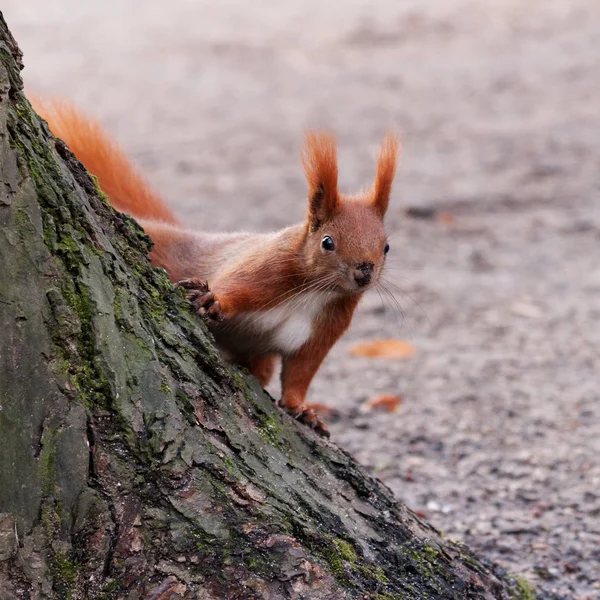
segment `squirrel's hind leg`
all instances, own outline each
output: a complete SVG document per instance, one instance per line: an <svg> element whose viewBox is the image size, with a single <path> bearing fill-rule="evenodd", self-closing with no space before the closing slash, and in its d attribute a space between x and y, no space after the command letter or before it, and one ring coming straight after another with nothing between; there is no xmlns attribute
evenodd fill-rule
<svg viewBox="0 0 600 600"><path fill-rule="evenodd" d="M263 388L267 386L271 379L274 373L277 359L276 355L257 355L250 358L244 366L246 366L252 375L256 377Z"/></svg>

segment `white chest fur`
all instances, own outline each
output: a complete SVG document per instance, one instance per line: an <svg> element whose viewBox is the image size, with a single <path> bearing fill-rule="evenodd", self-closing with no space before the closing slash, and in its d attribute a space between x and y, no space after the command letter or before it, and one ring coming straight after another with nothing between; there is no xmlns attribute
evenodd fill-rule
<svg viewBox="0 0 600 600"><path fill-rule="evenodd" d="M254 330L261 332L261 337L268 338L268 342L274 351L290 353L299 349L310 337L317 317L332 296L331 292L315 292L317 293L303 295L269 310L255 312L247 314L246 321Z"/></svg>

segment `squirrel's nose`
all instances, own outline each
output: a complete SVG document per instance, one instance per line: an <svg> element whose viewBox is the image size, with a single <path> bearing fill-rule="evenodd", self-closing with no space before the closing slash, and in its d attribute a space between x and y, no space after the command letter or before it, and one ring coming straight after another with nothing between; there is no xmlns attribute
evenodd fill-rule
<svg viewBox="0 0 600 600"><path fill-rule="evenodd" d="M366 262L356 265L354 272L354 279L358 286L362 287L370 283L374 267L374 264L371 262Z"/></svg>

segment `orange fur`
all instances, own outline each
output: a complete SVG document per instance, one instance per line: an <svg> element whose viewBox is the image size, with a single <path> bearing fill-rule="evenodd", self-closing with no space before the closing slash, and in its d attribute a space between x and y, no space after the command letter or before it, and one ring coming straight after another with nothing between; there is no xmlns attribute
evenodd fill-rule
<svg viewBox="0 0 600 600"><path fill-rule="evenodd" d="M355 309L360 299L356 296L346 296L335 301L323 313L320 318L320 326L318 330L296 354L283 362L282 377L282 404L290 409L294 410L303 405L311 381L331 348L349 327Z"/></svg>
<svg viewBox="0 0 600 600"><path fill-rule="evenodd" d="M374 205L381 214L385 215L388 207L392 184L393 180L395 176L397 160L399 153L399 145L398 138L391 133L388 133L382 142L379 156L377 166L376 176L374 185L373 200Z"/></svg>
<svg viewBox="0 0 600 600"><path fill-rule="evenodd" d="M308 185L308 221L272 234L216 234L189 231L180 227L169 208L149 187L131 164L123 152L101 129L97 122L88 119L69 104L36 102L35 107L48 121L52 131L64 139L80 160L95 175L116 208L138 218L156 245L150 256L153 264L165 268L173 282L183 280L198 311L214 318L209 323L217 343L227 358L250 369L264 386L272 376L277 354L282 360L282 403L285 408L322 432L327 429L304 404L310 382L333 345L346 330L363 292L377 283L385 262L386 237L382 221L388 206L398 151L398 140L390 134L383 141L372 191L356 198L339 195L336 145L331 134L308 132L302 157ZM323 245L327 237L332 245Z"/></svg>
<svg viewBox="0 0 600 600"><path fill-rule="evenodd" d="M308 184L309 202L309 218L312 222L313 227L317 226L329 217L333 216L339 207L338 180L337 154L335 140L331 133L318 133L310 131L306 133L305 145L302 155L302 160Z"/></svg>
<svg viewBox="0 0 600 600"><path fill-rule="evenodd" d="M273 355L258 355L252 357L245 366L246 366L251 373L257 378L260 384L264 387L268 384L274 374L277 358Z"/></svg>
<svg viewBox="0 0 600 600"><path fill-rule="evenodd" d="M108 196L116 209L136 217L157 220L173 224L179 223L173 213L133 165L121 147L113 140L108 137L98 122L84 115L74 105L61 101L42 102L33 98L32 104L37 113L49 123L54 134L64 140L71 150L84 165L89 172L97 177L101 188Z"/></svg>

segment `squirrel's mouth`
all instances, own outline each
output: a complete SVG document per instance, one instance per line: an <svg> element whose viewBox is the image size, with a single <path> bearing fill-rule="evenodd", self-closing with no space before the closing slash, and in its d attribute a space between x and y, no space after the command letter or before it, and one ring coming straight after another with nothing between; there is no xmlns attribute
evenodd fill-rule
<svg viewBox="0 0 600 600"><path fill-rule="evenodd" d="M350 287L345 287L341 285L338 285L332 290L343 295L359 295L373 288L377 281L372 281L366 285L360 286L355 284Z"/></svg>

